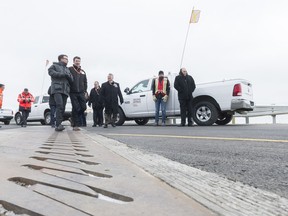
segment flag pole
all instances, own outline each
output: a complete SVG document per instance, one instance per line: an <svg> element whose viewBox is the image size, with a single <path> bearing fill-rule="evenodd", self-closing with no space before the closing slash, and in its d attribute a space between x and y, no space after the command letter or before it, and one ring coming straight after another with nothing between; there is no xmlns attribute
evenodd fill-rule
<svg viewBox="0 0 288 216"><path fill-rule="evenodd" d="M186 45L189 33L190 25L190 23L189 23L187 31L185 40L184 45L184 46L181 59L180 68L182 68L182 65L185 51L186 47Z"/></svg>
<svg viewBox="0 0 288 216"><path fill-rule="evenodd" d="M187 41L189 33L190 27L191 22L190 24L191 16L190 18L187 31L185 40L184 45L184 46L181 59L180 68L181 70L182 66L182 65L184 57L186 46ZM192 13L193 13L194 7L193 5ZM192 14L191 15L192 17Z"/></svg>

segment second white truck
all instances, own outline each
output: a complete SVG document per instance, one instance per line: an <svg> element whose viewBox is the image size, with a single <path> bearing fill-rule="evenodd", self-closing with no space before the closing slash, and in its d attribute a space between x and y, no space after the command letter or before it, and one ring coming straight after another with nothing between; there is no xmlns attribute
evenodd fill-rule
<svg viewBox="0 0 288 216"><path fill-rule="evenodd" d="M31 108L31 112L28 117L27 122L39 122L43 125L50 125L51 118L50 117L49 97L49 95L40 95L35 97L35 100ZM72 115L72 107L71 103L70 98L68 98L64 114L64 121L66 120L70 120L70 119ZM20 125L22 120L22 115L20 111L15 112L15 121L17 125Z"/></svg>
<svg viewBox="0 0 288 216"><path fill-rule="evenodd" d="M231 121L235 112L242 113L248 111L252 111L254 107L252 85L249 81L242 79L233 79L200 84L196 84L196 89L193 94L193 119L196 124L202 126L207 126L212 125L215 123L219 125L226 125ZM151 89L153 78L149 78L138 82L134 87L125 89L124 103L119 106L119 117L116 125L123 125L125 121L133 120L140 125L145 125L149 120L155 118L155 103L152 97L152 89ZM166 113L167 117L180 116L180 109L177 92L174 88L174 80L177 74L169 74L168 77L171 86L169 98L166 107Z"/></svg>

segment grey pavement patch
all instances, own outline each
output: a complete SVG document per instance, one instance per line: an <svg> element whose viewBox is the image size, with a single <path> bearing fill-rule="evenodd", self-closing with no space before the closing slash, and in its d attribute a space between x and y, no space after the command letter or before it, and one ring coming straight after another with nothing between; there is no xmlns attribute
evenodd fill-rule
<svg viewBox="0 0 288 216"><path fill-rule="evenodd" d="M50 167L40 166L30 164L26 164L22 166L27 167L31 169L37 170L41 170L45 169L58 171L63 172L71 173L79 175L93 176L97 177L106 178L110 178L113 176L101 173L88 170L82 169L80 170L85 173L81 173L67 170L54 168Z"/></svg>
<svg viewBox="0 0 288 216"><path fill-rule="evenodd" d="M144 153L138 150L133 149L122 143L87 131L82 131L88 136L95 140L95 142L107 148L134 163L153 175L159 178L168 184L178 189L186 194L200 203L217 212L221 215L233 216L237 216L241 215L246 216L253 216L257 215L266 216L288 216L288 199L279 196L273 193L255 188L238 182L232 181L213 173L209 173L177 162L172 161L159 155Z"/></svg>
<svg viewBox="0 0 288 216"><path fill-rule="evenodd" d="M41 214L39 214L35 212L29 210L13 204L11 203L0 200L0 215L7 216L44 216Z"/></svg>
<svg viewBox="0 0 288 216"><path fill-rule="evenodd" d="M62 159L57 158L47 157L31 156L33 157L29 157L31 158L42 161L52 160L53 162L53 160L58 161L62 161L72 163L78 163L77 160L73 160L75 161L66 159L60 158Z"/></svg>
<svg viewBox="0 0 288 216"><path fill-rule="evenodd" d="M56 147L52 146L54 147L39 147L40 149L53 150L62 150L73 151L77 151L86 152L89 150L83 149L72 148L70 147L71 148L66 148Z"/></svg>

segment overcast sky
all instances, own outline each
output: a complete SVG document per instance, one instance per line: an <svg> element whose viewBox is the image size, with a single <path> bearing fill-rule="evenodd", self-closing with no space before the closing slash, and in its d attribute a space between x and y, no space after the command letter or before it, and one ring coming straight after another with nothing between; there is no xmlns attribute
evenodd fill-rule
<svg viewBox="0 0 288 216"><path fill-rule="evenodd" d="M161 70L178 73L184 42L192 7L201 10L201 16L198 24L191 24L183 65L198 83L235 78L243 78L252 82L254 91L254 98L256 105L288 105L287 88L288 74L288 30L287 26L288 14L288 0L282 0L171 0L85 0L81 1L71 0L51 0L47 1L31 0L10 0L0 2L1 43L0 52L1 63L0 82L6 84L3 107L12 108L17 107L16 97L26 86L34 96L41 94L43 79L44 79L43 93L47 91L50 81L45 63L46 59L52 62L57 60L57 56L63 53L68 55L72 65L72 59L76 54L82 58L82 67L87 73L90 91L96 79L101 83L105 81L108 73L114 73L115 81L119 82L123 91L125 87L131 87L142 79L154 76Z"/></svg>

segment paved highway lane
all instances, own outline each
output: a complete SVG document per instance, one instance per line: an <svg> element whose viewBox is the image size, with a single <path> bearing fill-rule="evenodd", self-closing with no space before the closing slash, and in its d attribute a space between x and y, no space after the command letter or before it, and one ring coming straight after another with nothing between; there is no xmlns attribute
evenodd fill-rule
<svg viewBox="0 0 288 216"><path fill-rule="evenodd" d="M129 147L138 149L145 152L150 152L161 155L172 160L203 170L224 176L231 180L238 181L256 187L273 192L282 196L288 198L288 125L236 125L220 126L202 127L196 126L191 128L171 126L163 127L129 125L113 128L111 127L107 129L86 127L86 129L127 144Z"/></svg>

